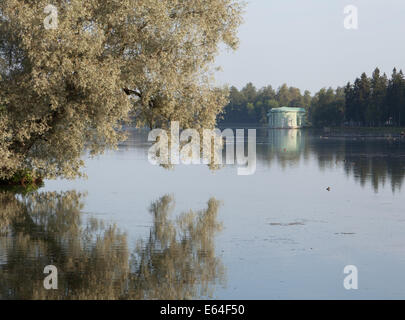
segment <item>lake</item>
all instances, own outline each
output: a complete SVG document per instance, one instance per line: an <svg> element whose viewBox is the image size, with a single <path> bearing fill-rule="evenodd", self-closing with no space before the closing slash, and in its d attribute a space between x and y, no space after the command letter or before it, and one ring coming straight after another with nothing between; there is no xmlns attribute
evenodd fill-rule
<svg viewBox="0 0 405 320"><path fill-rule="evenodd" d="M405 174L405 141L400 139L378 139L355 137L328 138L313 130L257 130L257 168L254 175L237 176L237 167L232 165L214 171L203 165L180 165L170 170L149 164L147 153L150 146L145 130L129 129L129 139L116 150L86 161L87 179L46 181L45 186L35 193L27 195L0 194L0 298L5 299L320 299L405 299L405 191L402 185ZM44 290L44 268L53 264L58 270L58 290ZM350 264L358 269L358 290L346 290L344 286L344 268Z"/></svg>

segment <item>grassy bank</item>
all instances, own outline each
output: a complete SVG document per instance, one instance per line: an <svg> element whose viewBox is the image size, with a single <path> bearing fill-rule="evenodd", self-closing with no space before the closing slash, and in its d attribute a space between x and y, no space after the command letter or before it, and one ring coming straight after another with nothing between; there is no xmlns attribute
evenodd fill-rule
<svg viewBox="0 0 405 320"><path fill-rule="evenodd" d="M25 170L17 172L11 178L7 179L0 180L0 190L5 190L18 193L28 193L36 190L43 186L43 179L34 175L29 170Z"/></svg>
<svg viewBox="0 0 405 320"><path fill-rule="evenodd" d="M337 136L348 137L352 136L371 137L392 137L405 138L405 127L324 127L322 130L324 136Z"/></svg>

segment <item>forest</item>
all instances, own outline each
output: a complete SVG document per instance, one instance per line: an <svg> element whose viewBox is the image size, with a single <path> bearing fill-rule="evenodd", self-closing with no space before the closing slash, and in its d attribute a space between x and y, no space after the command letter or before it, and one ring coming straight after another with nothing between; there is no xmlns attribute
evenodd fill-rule
<svg viewBox="0 0 405 320"><path fill-rule="evenodd" d="M240 90L233 86L230 89L229 103L225 108L219 124L245 123L262 124L267 124L267 114L270 109L285 106L306 108L308 115L308 124L316 127L329 126L373 127L392 126L405 126L405 81L403 72L394 68L390 78L384 73L383 75L377 67L369 78L365 72L352 83L348 82L346 86L335 88L323 88L313 95L307 89L302 93L300 89L283 84L276 90L271 85L257 90L251 82Z"/></svg>

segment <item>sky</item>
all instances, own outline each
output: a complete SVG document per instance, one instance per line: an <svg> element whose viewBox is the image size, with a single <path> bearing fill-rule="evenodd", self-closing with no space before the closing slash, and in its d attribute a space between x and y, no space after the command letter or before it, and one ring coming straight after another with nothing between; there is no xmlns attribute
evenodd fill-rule
<svg viewBox="0 0 405 320"><path fill-rule="evenodd" d="M401 0L248 0L244 16L244 24L239 28L240 48L234 52L222 49L216 61L216 65L221 67L222 71L216 74L217 84L233 85L240 89L250 81L258 88L268 85L277 88L284 83L309 91L313 94L323 87L330 87L344 86L348 81L352 82L364 72L370 75L376 67L390 76L394 67L405 70L405 1ZM344 8L349 5L355 5L358 10L358 29L345 29L344 20L349 15L344 13Z"/></svg>

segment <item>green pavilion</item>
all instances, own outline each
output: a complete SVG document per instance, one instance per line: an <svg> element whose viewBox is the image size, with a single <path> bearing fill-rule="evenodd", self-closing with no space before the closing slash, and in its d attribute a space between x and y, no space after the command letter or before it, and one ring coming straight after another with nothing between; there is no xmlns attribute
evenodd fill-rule
<svg viewBox="0 0 405 320"><path fill-rule="evenodd" d="M306 123L306 111L304 108L294 107L281 107L279 108L274 108L270 110L268 114L269 120L269 127L279 129L295 129L304 127Z"/></svg>

